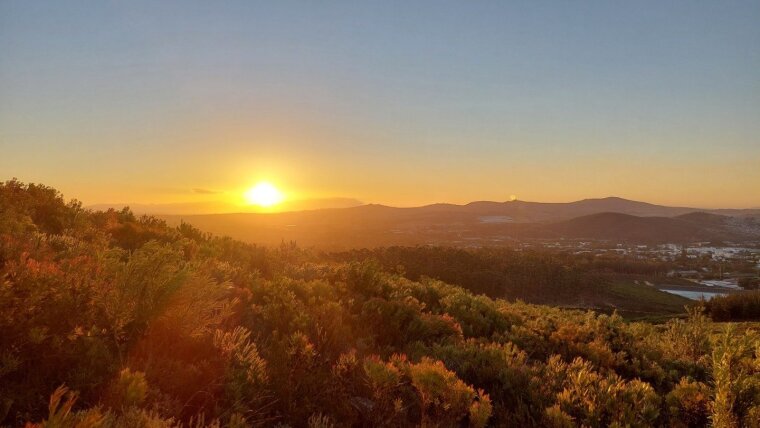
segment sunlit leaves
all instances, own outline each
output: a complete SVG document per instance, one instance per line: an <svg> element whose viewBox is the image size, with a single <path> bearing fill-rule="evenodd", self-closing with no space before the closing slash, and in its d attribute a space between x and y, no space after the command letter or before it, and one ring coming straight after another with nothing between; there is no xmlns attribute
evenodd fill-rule
<svg viewBox="0 0 760 428"><path fill-rule="evenodd" d="M558 267L550 257L534 254L499 262L504 253L485 253L481 259L459 250L393 249L373 251L382 262L348 260L340 264L288 243L272 250L204 234L186 224L174 229L151 217L137 217L127 209L89 214L76 203L65 203L53 189L10 181L0 187L0 424L18 425L34 419L47 426L210 426L475 426L700 426L708 420L717 427L748 426L760 419L760 340L755 329L732 330L711 322L699 311L661 325L625 322L621 317L496 300L421 275L439 268L441 277L488 281L479 291L496 292L501 285L520 289L528 279L549 290L581 281L573 270ZM400 256L416 261L402 278L397 267ZM488 274L456 271L474 265ZM53 395L50 404L40 398Z"/></svg>

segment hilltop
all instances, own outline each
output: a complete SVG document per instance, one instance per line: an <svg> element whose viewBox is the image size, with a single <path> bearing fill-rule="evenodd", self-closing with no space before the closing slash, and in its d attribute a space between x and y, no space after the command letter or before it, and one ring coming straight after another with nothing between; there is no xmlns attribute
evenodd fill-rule
<svg viewBox="0 0 760 428"><path fill-rule="evenodd" d="M437 204L419 207L401 208L379 205L365 205L353 207L278 213L248 213L204 215L160 216L170 224L189 223L202 230L251 242L274 245L284 241L295 241L304 245L326 248L346 248L370 246L434 244L461 245L496 245L524 239L590 239L652 243L733 240L737 241L760 239L760 210L703 210L691 208L662 206L612 197L565 203L543 203L518 201L500 202L479 201L463 205Z"/></svg>

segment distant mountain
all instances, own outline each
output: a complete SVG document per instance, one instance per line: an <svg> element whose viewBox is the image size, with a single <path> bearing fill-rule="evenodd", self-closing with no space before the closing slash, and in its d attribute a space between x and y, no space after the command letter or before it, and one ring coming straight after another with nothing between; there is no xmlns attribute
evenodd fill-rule
<svg viewBox="0 0 760 428"><path fill-rule="evenodd" d="M694 213L676 217L641 217L618 213L598 213L544 226L540 230L544 231L544 237L557 237L581 239L609 240L623 242L673 242L677 243L703 241L739 240L743 238L742 234L726 226L725 221L726 217L703 213Z"/></svg>
<svg viewBox="0 0 760 428"><path fill-rule="evenodd" d="M484 201L472 202L466 205L438 204L421 207L418 209L433 212L445 212L454 213L463 212L476 213L480 215L503 215L510 216L515 222L542 222L555 221L604 212L611 212L648 217L652 216L671 217L694 212L704 212L730 216L747 215L760 215L760 210L723 209L713 210L685 207L673 207L658 205L615 197L605 197L607 198L589 199L566 203L547 203L519 201L496 202Z"/></svg>
<svg viewBox="0 0 760 428"><path fill-rule="evenodd" d="M587 239L652 243L760 239L760 212L751 210L700 210L692 208L662 206L616 198L604 198L565 203L542 203L518 201L502 202L479 201L463 205L439 204L410 208L399 208L372 204L353 207L265 214L250 213L182 216L161 216L170 223L188 222L205 231L263 244L277 244L283 241L295 241L308 246L352 247L363 246L435 244L468 245L502 245L514 240L535 239Z"/></svg>
<svg viewBox="0 0 760 428"><path fill-rule="evenodd" d="M127 205L135 213L139 215L145 214L152 215L195 215L252 212L256 212L256 207L247 207L229 203L212 201L212 202L175 203L157 204L121 203L91 205L86 208L95 210L120 209ZM277 207L281 211L296 211L354 207L364 205L361 201L351 198L314 198L312 199L288 200Z"/></svg>

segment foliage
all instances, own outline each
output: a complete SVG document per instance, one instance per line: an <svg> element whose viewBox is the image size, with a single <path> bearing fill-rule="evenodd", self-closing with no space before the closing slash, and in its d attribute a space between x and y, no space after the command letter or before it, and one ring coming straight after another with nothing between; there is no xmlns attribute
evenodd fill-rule
<svg viewBox="0 0 760 428"><path fill-rule="evenodd" d="M733 327L729 327L724 333L715 339L712 352L712 371L713 399L711 420L714 426L726 428L744 426L743 422L752 420L757 414L760 397L760 343L745 336L733 334Z"/></svg>
<svg viewBox="0 0 760 428"><path fill-rule="evenodd" d="M667 410L670 416L671 421L671 426L680 428L683 427L696 427L707 426L710 414L710 387L704 383L694 381L685 377L666 395L666 400Z"/></svg>
<svg viewBox="0 0 760 428"><path fill-rule="evenodd" d="M154 218L134 216L129 210L90 212L48 187L10 180L0 188L0 424L57 427L291 426L296 427L364 426L408 427L415 426L677 426L750 426L760 416L760 334L750 325L741 331L711 322L697 307L684 319L674 319L663 325L625 322L621 317L496 299L469 291L498 293L502 286L533 296L540 292L593 290L599 285L576 265L562 265L551 254L461 253L457 250L387 249L377 262L359 252L327 257L286 243L278 248L263 248L205 234L184 223L175 229ZM469 290L444 281L473 285ZM535 290L523 283L539 284Z"/></svg>
<svg viewBox="0 0 760 428"><path fill-rule="evenodd" d="M741 321L760 320L760 291L749 291L740 293L730 294L723 296L715 296L712 300L703 303L707 312L714 321Z"/></svg>
<svg viewBox="0 0 760 428"><path fill-rule="evenodd" d="M756 277L743 277L738 279L738 285L744 289L749 290L756 290L760 288L760 278Z"/></svg>

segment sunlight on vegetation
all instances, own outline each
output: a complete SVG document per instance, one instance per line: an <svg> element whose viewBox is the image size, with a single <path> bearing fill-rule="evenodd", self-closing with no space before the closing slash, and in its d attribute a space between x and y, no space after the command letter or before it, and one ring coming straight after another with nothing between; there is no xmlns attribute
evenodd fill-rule
<svg viewBox="0 0 760 428"><path fill-rule="evenodd" d="M624 321L621 317L494 299L427 277L410 280L402 268L384 269L379 262L346 255L322 255L287 244L271 250L205 234L186 224L173 228L152 217L135 217L128 209L90 213L74 201L66 203L54 189L10 180L0 186L0 384L0 417L3 424L56 427L197 426L474 426L632 426L755 426L760 417L760 333L750 324L740 330L710 321L699 304L684 319L674 318L662 325Z"/></svg>
<svg viewBox="0 0 760 428"><path fill-rule="evenodd" d="M0 0L0 428L760 428L760 0L696 1L260 1L138 0L122 1Z"/></svg>

